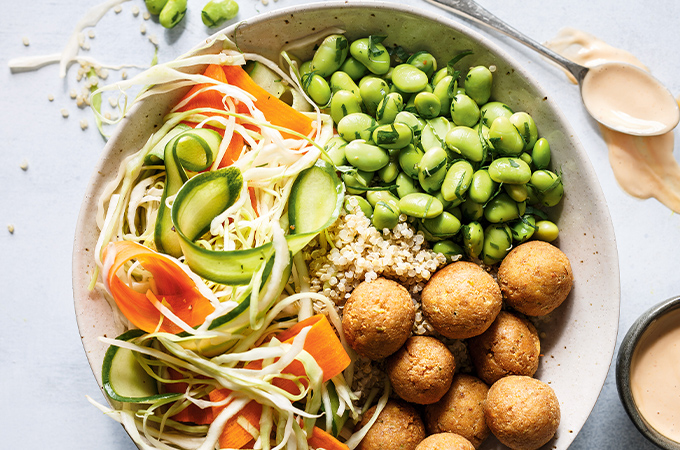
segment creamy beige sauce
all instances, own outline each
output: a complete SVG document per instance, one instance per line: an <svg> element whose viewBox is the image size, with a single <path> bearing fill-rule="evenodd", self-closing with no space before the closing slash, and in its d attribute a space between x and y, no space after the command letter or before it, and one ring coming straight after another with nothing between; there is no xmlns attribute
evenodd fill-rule
<svg viewBox="0 0 680 450"><path fill-rule="evenodd" d="M624 191L633 196L644 199L654 197L673 211L680 213L680 166L673 156L674 137L672 132L652 137L640 137L621 133L600 125L601 132L608 146L610 163L617 181ZM547 43L548 47L568 58L587 67L591 67L608 62L625 62L647 70L645 66L629 52L613 47L591 35L578 30L568 28L560 31L556 38ZM629 102L632 96L628 94L625 98ZM606 80L607 73L601 78Z"/></svg>
<svg viewBox="0 0 680 450"><path fill-rule="evenodd" d="M633 398L640 413L649 425L665 436L672 440L680 442L680 310L675 310L666 314L651 324L643 334L633 354L631 365L630 381Z"/></svg>
<svg viewBox="0 0 680 450"><path fill-rule="evenodd" d="M653 80L647 71L626 63L612 62L599 65L590 69L583 81L581 90L585 106L594 118L611 128L634 135L658 135L669 132L678 123L680 112L673 98L669 97L667 89Z"/></svg>

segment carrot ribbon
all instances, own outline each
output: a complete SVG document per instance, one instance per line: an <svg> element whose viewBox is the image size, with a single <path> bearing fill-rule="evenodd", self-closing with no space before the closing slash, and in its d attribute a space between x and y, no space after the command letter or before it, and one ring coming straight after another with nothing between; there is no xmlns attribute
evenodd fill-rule
<svg viewBox="0 0 680 450"><path fill-rule="evenodd" d="M177 317L192 327L202 324L207 316L215 310L212 304L198 289L193 279L173 260L140 244L129 241L119 241L110 244L104 249L103 260L106 264L110 252L114 252L114 258L106 276L110 292L123 315L138 328L148 332L154 332L160 323L159 331L175 334L183 330L163 316L150 297L156 298ZM152 274L156 292L141 293L134 290L117 276L118 271L126 262L136 259L143 268Z"/></svg>

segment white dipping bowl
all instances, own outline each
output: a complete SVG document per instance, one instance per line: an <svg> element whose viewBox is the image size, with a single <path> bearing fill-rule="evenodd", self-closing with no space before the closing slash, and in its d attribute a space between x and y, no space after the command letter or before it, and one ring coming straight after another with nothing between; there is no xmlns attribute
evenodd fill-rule
<svg viewBox="0 0 680 450"><path fill-rule="evenodd" d="M492 98L506 103L514 110L528 112L536 121L540 135L548 139L552 150L552 166L562 174L566 195L551 217L560 227L560 236L555 244L570 258L576 283L566 301L539 324L543 356L536 377L553 387L560 402L562 418L556 435L545 448L564 449L568 447L590 414L602 387L613 356L618 324L620 294L618 260L613 228L605 199L587 155L549 93L543 90L501 47L463 25L438 14L390 3L359 1L348 4L342 0L284 9L261 15L224 31L235 39L241 51L258 53L276 61L283 45L329 27L343 28L350 39L380 34L388 35L385 46L398 44L409 50L429 50L442 65L461 49L472 49L474 54L465 58L464 65L496 66ZM93 254L98 234L96 223L97 201L108 181L114 178L124 157L139 149L183 92L150 98L137 105L120 124L107 145L95 169L81 209L75 237L73 259L73 284L76 315L86 353L97 381L101 384L101 365L106 346L98 340L99 336L113 337L124 331L116 324L109 304L99 292L87 290L95 267ZM488 438L482 449L503 448L494 438Z"/></svg>

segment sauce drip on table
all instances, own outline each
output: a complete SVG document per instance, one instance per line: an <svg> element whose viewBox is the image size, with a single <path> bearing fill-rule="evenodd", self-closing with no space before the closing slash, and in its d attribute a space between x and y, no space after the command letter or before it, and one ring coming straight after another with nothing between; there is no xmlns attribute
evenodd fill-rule
<svg viewBox="0 0 680 450"><path fill-rule="evenodd" d="M637 198L645 199L653 197L675 212L680 212L680 166L673 156L674 139L673 132L651 137L641 137L621 133L599 125L603 137L609 149L609 158L615 178L624 191ZM620 61L635 65L644 70L648 70L635 56L624 50L618 49L587 33L569 28L560 31L556 38L547 43L548 47L568 58L587 67L591 67L608 62ZM598 83L600 88L607 86L607 79L611 82L609 88L613 89L617 77L614 72L600 75L602 83ZM625 100L632 101L636 98L632 92ZM593 95L584 90L584 102L588 101L586 95ZM577 81L570 76L574 83Z"/></svg>

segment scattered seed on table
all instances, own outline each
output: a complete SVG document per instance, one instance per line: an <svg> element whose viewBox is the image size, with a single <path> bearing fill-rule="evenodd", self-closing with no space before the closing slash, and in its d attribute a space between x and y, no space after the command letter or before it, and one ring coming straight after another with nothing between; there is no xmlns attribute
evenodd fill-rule
<svg viewBox="0 0 680 450"><path fill-rule="evenodd" d="M7 227L9 233L12 234L14 233L15 229L14 225L10 224L8 224Z"/></svg>
<svg viewBox="0 0 680 450"><path fill-rule="evenodd" d="M29 166L27 160L23 160L20 165L20 167L23 171L27 171Z"/></svg>
<svg viewBox="0 0 680 450"><path fill-rule="evenodd" d="M82 130L86 130L87 129L89 125L87 119L81 119L80 122L80 126Z"/></svg>
<svg viewBox="0 0 680 450"><path fill-rule="evenodd" d="M25 36L22 40L24 46L29 46L30 44L29 39L26 37Z"/></svg>
<svg viewBox="0 0 680 450"><path fill-rule="evenodd" d="M133 16L137 17L138 16L140 12L139 8L135 5L136 6L133 6L131 11L132 11Z"/></svg>
<svg viewBox="0 0 680 450"><path fill-rule="evenodd" d="M62 108L60 112L64 118L68 118L69 116L69 112L66 108Z"/></svg>

